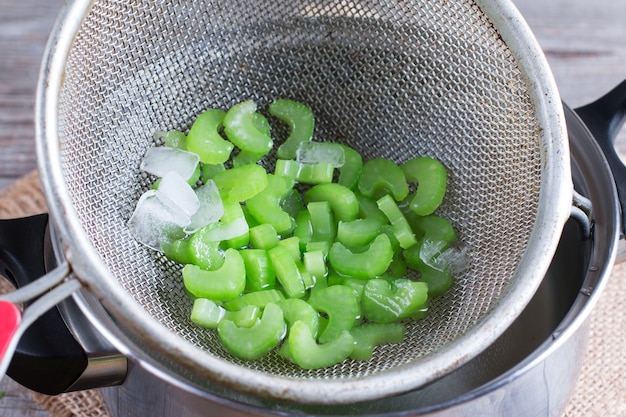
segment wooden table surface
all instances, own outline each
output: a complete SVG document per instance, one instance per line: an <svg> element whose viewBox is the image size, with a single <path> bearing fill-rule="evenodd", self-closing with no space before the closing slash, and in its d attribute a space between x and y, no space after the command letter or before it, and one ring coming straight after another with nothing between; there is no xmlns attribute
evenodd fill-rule
<svg viewBox="0 0 626 417"><path fill-rule="evenodd" d="M564 102L574 107L593 101L626 78L626 0L514 0L517 6L525 17L546 54ZM0 0L0 188L10 184L17 178L37 168L34 140L33 110L39 67L47 38L56 17L65 1L59 0ZM0 401L0 417L49 417L48 413L40 406L31 400L29 394L8 378L4 378L0 383L0 392L4 392L4 396ZM617 146L622 154L626 154L626 128L618 138Z"/></svg>

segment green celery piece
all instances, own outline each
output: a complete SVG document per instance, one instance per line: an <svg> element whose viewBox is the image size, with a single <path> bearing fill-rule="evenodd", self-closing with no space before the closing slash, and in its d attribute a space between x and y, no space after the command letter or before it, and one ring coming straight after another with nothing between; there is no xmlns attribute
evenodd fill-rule
<svg viewBox="0 0 626 417"><path fill-rule="evenodd" d="M161 248L166 256L173 261L183 264L193 264L205 270L212 270L220 268L224 262L223 251L221 250L219 241L211 241L204 238L204 234L208 229L203 228L186 239L175 240L169 243L162 244Z"/></svg>
<svg viewBox="0 0 626 417"><path fill-rule="evenodd" d="M202 180L205 184L208 180L210 180L218 173L226 170L224 164L203 164L201 170L201 174Z"/></svg>
<svg viewBox="0 0 626 417"><path fill-rule="evenodd" d="M305 287L305 291L314 288L316 285L316 279L305 266L302 260L298 259L300 260L295 261L299 271L302 278L302 281Z"/></svg>
<svg viewBox="0 0 626 417"><path fill-rule="evenodd" d="M302 257L302 254L300 250L300 245L299 238L295 236L290 236L292 237L285 238L278 241L277 245L282 246L288 250L292 257L296 261L300 261Z"/></svg>
<svg viewBox="0 0 626 417"><path fill-rule="evenodd" d="M233 223L237 221L244 226L245 231L241 234L225 241L227 247L238 249L248 246L250 239L249 230L242 206L238 202L230 203L223 202L224 213L220 220L220 223L232 225Z"/></svg>
<svg viewBox="0 0 626 417"><path fill-rule="evenodd" d="M312 140L315 122L314 114L309 107L302 103L291 100L279 99L270 104L268 110L270 114L288 125L290 130L288 138L277 148L277 156L281 159L295 159L297 150L301 143Z"/></svg>
<svg viewBox="0 0 626 417"><path fill-rule="evenodd" d="M307 206L307 210L309 213L310 222L312 231L311 241L318 241L331 243L335 240L337 232L337 225L330 205L328 201L311 201Z"/></svg>
<svg viewBox="0 0 626 417"><path fill-rule="evenodd" d="M267 118L261 113L255 112L252 116L252 122L255 128L265 135L270 136L271 134L271 126Z"/></svg>
<svg viewBox="0 0 626 417"><path fill-rule="evenodd" d="M279 242L279 238L278 234L275 229L272 225L268 223L264 223L250 228L249 235L250 233L250 244L253 248L260 249L269 249L275 246Z"/></svg>
<svg viewBox="0 0 626 417"><path fill-rule="evenodd" d="M304 322L309 327L313 337L316 338L320 327L320 322L323 318L319 314L309 303L301 299L295 298L286 298L278 303L283 310L284 316L288 326L288 332L296 321ZM289 340L287 337L283 342L279 349L279 355L293 363L289 350Z"/></svg>
<svg viewBox="0 0 626 417"><path fill-rule="evenodd" d="M235 168L251 164L255 164L265 155L260 155L244 151L240 151L239 153L232 158L232 163Z"/></svg>
<svg viewBox="0 0 626 417"><path fill-rule="evenodd" d="M187 139L186 135L182 132L177 130L170 130L166 132L161 132L164 144L164 145L169 147L183 150L187 150L187 142L186 144Z"/></svg>
<svg viewBox="0 0 626 417"><path fill-rule="evenodd" d="M353 351L349 357L355 360L366 361L371 359L373 355L373 350L375 346L386 344L396 344L402 342L405 330L405 326L400 323L365 323L350 330L355 342Z"/></svg>
<svg viewBox="0 0 626 417"><path fill-rule="evenodd" d="M227 111L223 119L224 131L228 139L244 152L248 152L255 155L266 155L272 148L273 143L270 135L258 129L253 121L257 108L256 102L248 100L243 102L236 104Z"/></svg>
<svg viewBox="0 0 626 417"><path fill-rule="evenodd" d="M245 293L238 297L224 303L224 308L229 311L236 311L241 309L248 305L254 305L263 308L269 303L276 303L285 298L282 292L277 289L268 289L266 290L257 291Z"/></svg>
<svg viewBox="0 0 626 417"><path fill-rule="evenodd" d="M426 216L432 214L441 204L446 191L447 175L447 171L443 164L435 159L428 157L417 157L409 160L402 164L401 168L404 173L406 180L411 183L417 183L417 189L410 203L410 208L417 214L421 216Z"/></svg>
<svg viewBox="0 0 626 417"><path fill-rule="evenodd" d="M383 225L388 223L388 219L386 215L379 209L377 204L375 200L366 197L359 193L356 193L356 197L359 205L359 212L358 217L365 219L372 219L377 221Z"/></svg>
<svg viewBox="0 0 626 417"><path fill-rule="evenodd" d="M289 353L290 359L299 366L305 369L316 369L329 367L341 362L347 358L353 352L354 340L349 331L344 331L336 338L328 342L318 345L308 325L301 321L296 321L292 326L289 332L288 341Z"/></svg>
<svg viewBox="0 0 626 417"><path fill-rule="evenodd" d="M177 240L162 242L161 245L161 250L167 258L173 261L181 264L185 264L194 263L194 258L191 252L189 240L185 239L177 239ZM221 255L217 254L221 259Z"/></svg>
<svg viewBox="0 0 626 417"><path fill-rule="evenodd" d="M391 194L396 201L402 200L407 196L409 191L407 182L404 174L401 168L391 160L382 158L374 158L364 163L358 183L358 189L360 193L367 197L377 200L385 194Z"/></svg>
<svg viewBox="0 0 626 417"><path fill-rule="evenodd" d="M353 252L338 241L331 246L328 257L330 266L340 274L357 278L368 279L381 275L387 270L392 260L394 252L389 237L383 233L375 238L369 246L362 252Z"/></svg>
<svg viewBox="0 0 626 417"><path fill-rule="evenodd" d="M197 184L200 179L202 174L202 170L201 169L200 164L198 164L195 169L194 173L191 176L187 181L187 183L191 186L193 186Z"/></svg>
<svg viewBox="0 0 626 417"><path fill-rule="evenodd" d="M324 252L321 250L314 250L310 251L307 251L302 254L302 260L305 268L315 279L326 276L327 272L327 268L326 263Z"/></svg>
<svg viewBox="0 0 626 417"><path fill-rule="evenodd" d="M294 160L288 159L290 160L284 159L277 159L274 171L275 175L285 176L290 178L295 181L297 181L298 174L300 169L301 165L300 163Z"/></svg>
<svg viewBox="0 0 626 417"><path fill-rule="evenodd" d="M307 204L313 202L327 201L337 220L342 221L350 221L356 219L359 213L359 203L354 192L342 185L335 183L326 183L315 185L304 193L304 200Z"/></svg>
<svg viewBox="0 0 626 417"><path fill-rule="evenodd" d="M305 285L302 274L297 262L289 250L284 246L278 245L268 250L268 254L272 265L275 271L278 281L281 285L287 297L292 298L302 298L305 294Z"/></svg>
<svg viewBox="0 0 626 417"><path fill-rule="evenodd" d="M403 277L408 273L408 268L402 253L401 251L394 251L394 255L391 263L389 267L389 271L392 276L398 278Z"/></svg>
<svg viewBox="0 0 626 417"><path fill-rule="evenodd" d="M338 183L352 190L356 189L363 166L362 158L360 154L349 146L341 144L345 157L345 161L342 167L339 168Z"/></svg>
<svg viewBox="0 0 626 417"><path fill-rule="evenodd" d="M406 249L416 244L417 240L411 227L394 200L390 195L385 195L376 201L379 208L386 216L391 224L396 238L403 249Z"/></svg>
<svg viewBox="0 0 626 417"><path fill-rule="evenodd" d="M246 282L245 265L242 257L238 251L234 249L226 249L224 256L224 264L218 269L210 271L204 270L195 265L189 264L184 266L182 271L184 287L195 297L204 298L215 300L230 300L236 298L244 291Z"/></svg>
<svg viewBox="0 0 626 417"><path fill-rule="evenodd" d="M310 214L307 208L299 211L295 217L295 224L293 232L293 236L299 237L300 244L305 247L300 249L302 250L306 248L306 247L311 241L313 233Z"/></svg>
<svg viewBox="0 0 626 417"><path fill-rule="evenodd" d="M296 218L297 214L304 209L304 206L301 194L297 189L292 189L284 198L281 204L281 209L288 213L292 218Z"/></svg>
<svg viewBox="0 0 626 417"><path fill-rule="evenodd" d="M261 318L257 323L250 327L239 327L231 320L222 319L218 326L218 334L220 339L227 350L236 357L246 360L256 360L261 358L277 346L284 337L286 332L286 326L281 308L277 305L273 303L268 303L265 307Z"/></svg>
<svg viewBox="0 0 626 417"><path fill-rule="evenodd" d="M341 285L332 285L318 291L312 292L308 301L310 305L318 311L326 314L328 318L328 323L324 331L319 334L319 342L324 343L339 337L341 333L352 328L361 319L361 311L360 306L352 288Z"/></svg>
<svg viewBox="0 0 626 417"><path fill-rule="evenodd" d="M448 271L440 271L424 264L420 269L420 281L425 283L428 287L428 295L433 298L441 296L451 288L452 284L452 274Z"/></svg>
<svg viewBox="0 0 626 417"><path fill-rule="evenodd" d="M240 253L244 261L246 273L246 283L245 292L251 292L275 288L276 286L276 275L266 250L262 249L242 249Z"/></svg>
<svg viewBox="0 0 626 417"><path fill-rule="evenodd" d="M202 327L212 329L216 329L219 323L222 319L224 317L225 311L220 305L213 300L202 298L196 298L193 303L192 312L191 310L190 318L192 322Z"/></svg>
<svg viewBox="0 0 626 417"><path fill-rule="evenodd" d="M251 198L258 194L266 188L268 184L268 180L266 171L262 166L255 164L249 164L216 173L212 178L220 192L220 194L224 203L235 203L242 202Z"/></svg>
<svg viewBox="0 0 626 417"><path fill-rule="evenodd" d="M452 243L457 240L457 234L449 220L435 215L428 215L430 216L419 217L415 219L411 224L415 231L420 233L423 239L427 239Z"/></svg>
<svg viewBox="0 0 626 417"><path fill-rule="evenodd" d="M261 308L253 305L248 305L237 311L227 311L214 300L203 298L195 298L190 317L192 322L202 327L212 329L216 329L219 323L223 319L233 320L238 327L252 327L261 316Z"/></svg>
<svg viewBox="0 0 626 417"><path fill-rule="evenodd" d="M324 242L326 241L318 242L314 242L311 241L306 243L303 250L304 252L321 251L325 259L327 257L330 249L331 242Z"/></svg>
<svg viewBox="0 0 626 417"><path fill-rule="evenodd" d="M232 143L226 140L220 135L219 131L222 126L226 112L220 109L210 109L201 113L196 119L191 127L187 137L187 150L195 153L199 156L202 163L215 165L216 164L221 164L228 160L234 147Z"/></svg>
<svg viewBox="0 0 626 417"><path fill-rule="evenodd" d="M281 208L283 202L292 189L294 184L292 180L286 177L267 174L267 186L259 193L245 202L250 213L259 224L270 223L280 235L289 234L293 229L295 222L289 214Z"/></svg>
<svg viewBox="0 0 626 417"><path fill-rule="evenodd" d="M365 286L361 303L365 318L372 322L385 323L389 323L411 317L425 308L428 298L428 289L426 283L401 278L391 281L376 278L368 281Z"/></svg>
<svg viewBox="0 0 626 417"><path fill-rule="evenodd" d="M396 235L396 231L394 227L390 224L383 224L380 229L380 233L388 236L390 240L394 253L399 253L403 250L402 249Z"/></svg>
<svg viewBox="0 0 626 417"><path fill-rule="evenodd" d="M315 278L314 286L310 288L311 292L311 293L324 288L328 287L328 273L326 276L322 276L316 277Z"/></svg>
<svg viewBox="0 0 626 417"><path fill-rule="evenodd" d="M349 248L356 248L364 246L370 243L380 232L382 224L374 218L366 218L364 219L357 219L346 222L339 221L337 228L337 240Z"/></svg>
<svg viewBox="0 0 626 417"><path fill-rule="evenodd" d="M248 164L253 164L258 162L265 154L258 154L241 150L233 159L233 166L237 167ZM252 122L254 126L258 130L265 135L270 136L271 134L271 128L269 123L266 117L260 113L255 112L252 117Z"/></svg>
<svg viewBox="0 0 626 417"><path fill-rule="evenodd" d="M380 232L386 234L390 242L393 249L393 257L391 260L391 264L389 264L389 273L396 278L400 278L407 274L407 268L402 247L401 248L400 243L396 237L396 231L392 225L388 224L383 224L380 229ZM406 250L410 250L418 245L414 245Z"/></svg>
<svg viewBox="0 0 626 417"><path fill-rule="evenodd" d="M195 233L189 240L192 260L191 264L193 264L205 270L215 270L221 268L225 262L224 253L221 248L219 241L203 241L201 238L202 234Z"/></svg>
<svg viewBox="0 0 626 417"><path fill-rule="evenodd" d="M279 307L283 310L285 321L287 322L288 328L291 328L296 321L303 321L310 329L313 337L317 337L319 326L319 313L308 303L302 299L292 298L287 298L278 303Z"/></svg>
<svg viewBox="0 0 626 417"><path fill-rule="evenodd" d="M338 274L334 271L330 271L328 275L327 282L328 286L341 285L351 288L360 305L365 285L367 282L367 280L357 278L349 277Z"/></svg>
<svg viewBox="0 0 626 417"><path fill-rule="evenodd" d="M293 360L289 352L289 342L288 337L283 340L283 341L278 350L278 353L280 357L293 363Z"/></svg>
<svg viewBox="0 0 626 417"><path fill-rule="evenodd" d="M248 208L247 205L242 205L242 209L244 214L245 219L249 226L251 228L260 224L250 213Z"/></svg>
<svg viewBox="0 0 626 417"><path fill-rule="evenodd" d="M326 162L310 163L304 163L293 160L277 159L275 169L275 174L289 177L298 183L309 184L313 184L328 183L332 182L334 173L334 164Z"/></svg>
<svg viewBox="0 0 626 417"><path fill-rule="evenodd" d="M251 327L257 323L260 318L263 310L259 307L254 305L248 305L237 311L230 311L224 310L224 314L223 319L230 320L234 322L238 327Z"/></svg>

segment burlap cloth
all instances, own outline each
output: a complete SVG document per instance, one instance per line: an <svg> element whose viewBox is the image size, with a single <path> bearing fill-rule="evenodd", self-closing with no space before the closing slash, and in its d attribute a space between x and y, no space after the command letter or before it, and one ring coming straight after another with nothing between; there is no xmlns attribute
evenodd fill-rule
<svg viewBox="0 0 626 417"><path fill-rule="evenodd" d="M626 417L626 264L620 264L615 267L606 287L595 309L592 314L588 350L583 363L582 373L574 393L562 417ZM12 218L45 212L46 206L41 190L37 172L32 172L4 190L0 190L0 218ZM51 397L36 393L31 393L34 400L47 409L52 417L109 417L99 392L91 390Z"/></svg>

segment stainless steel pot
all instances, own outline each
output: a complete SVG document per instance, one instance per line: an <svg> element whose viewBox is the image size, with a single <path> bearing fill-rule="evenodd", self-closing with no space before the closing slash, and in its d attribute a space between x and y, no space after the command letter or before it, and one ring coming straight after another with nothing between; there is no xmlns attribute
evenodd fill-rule
<svg viewBox="0 0 626 417"><path fill-rule="evenodd" d="M173 380L159 371L159 366L131 362L128 377L122 386L103 390L106 403L114 416L135 417L148 415L158 417L175 415L196 416L271 416L297 414L316 415L429 416L559 416L570 398L580 371L588 336L589 316L605 285L616 257L621 228L620 207L613 177L603 153L586 126L573 110L565 106L570 139L572 170L576 189L590 200L593 210L593 229L590 238L577 220L571 219L566 226L551 266L534 298L514 323L498 340L479 356L453 373L423 388L398 396L370 402L339 406L307 406L262 400L223 390L199 381ZM626 81L616 90L622 98L616 101L613 91L611 110L598 104L583 111L596 132L604 128L608 119L614 125L611 133L600 141L609 141L622 121L626 98ZM605 120L599 122L593 119L599 116Z"/></svg>
<svg viewBox="0 0 626 417"><path fill-rule="evenodd" d="M168 371L170 364L143 361L133 354L133 341L124 339L127 349L121 357L98 333L109 328L100 324L102 320L112 320L97 300L86 290L60 305L62 316L92 358L84 374L70 389L121 384L103 389L106 404L114 417L220 416L336 415L415 416L512 416L559 416L571 394L579 373L587 341L589 317L610 273L616 256L621 226L619 201L613 175L597 141L610 144L624 118L626 81L602 100L578 111L586 117L587 127L571 108L565 107L570 141L572 173L576 190L590 201L582 207L592 212L592 230L586 230L586 224L573 218L566 224L557 252L539 289L529 305L508 330L482 354L454 372L425 387L402 395L369 402L333 406L307 405L263 399L231 390L194 377L182 378ZM62 259L62 253L48 257L48 269ZM81 314L80 310L87 312L88 318ZM124 337L118 333L108 337ZM588 129L597 133L595 139ZM121 383L120 375L126 379Z"/></svg>
<svg viewBox="0 0 626 417"><path fill-rule="evenodd" d="M165 14L159 12L161 9L154 9L152 2L132 4L136 19L132 21L133 25L115 26L101 23L116 19L109 19L111 11L107 2L80 2L79 6L70 9L60 28L63 36L53 38L52 46L55 47L55 52L46 63L48 66L43 70L47 77L42 84L42 102L46 104L39 109L42 112L42 124L39 132L47 132L39 137L46 137L40 141L40 150L44 156L42 159L45 163L42 166L49 169L44 177L50 200L61 204L53 204L56 223L52 225L52 232L59 231L59 235L50 239L58 251L56 258L60 266L57 273L49 276L51 280L62 280L71 268L75 274L67 282L53 291L60 291L64 296L75 291L82 285L84 290L73 298L77 302L88 317L87 318L107 340L113 340L123 356L109 356L110 347L96 339L95 344L86 336L87 332L76 331L76 337L81 344L89 344L99 355L94 368L89 360L82 371L79 366L75 371L88 372L103 384L115 384L119 382L119 370L123 375L126 369L126 358L130 359L130 370L127 377L127 384L132 384L133 375L141 375L141 369L148 370L159 376L159 381L163 381L169 391L177 387L180 389L185 404L195 404L189 412L199 411L211 404L218 414L232 413L257 413L257 414L285 413L298 409L316 414L361 414L379 411L378 414L399 414L420 413L431 408L447 408L456 406L448 404L454 401L443 397L437 400L437 404L421 403L417 400L429 390L455 392L446 387L446 390L436 388L441 382L436 382L421 389L383 400L357 403L349 400L371 398L380 393L373 392L370 384L369 391L359 398L360 390L347 389L341 392L353 396L337 396L344 405L312 406L312 405L297 405L268 398L302 398L296 387L315 385L321 391L333 393L329 388L335 381L317 380L316 384L309 384L305 377L293 383L288 389L281 389L280 386L265 385L257 388L254 383L255 379L245 380L248 393L254 389L266 390L260 394L269 392L270 389L274 389L269 396L246 394L226 388L227 385L233 386L235 381L243 379L232 373L239 369L247 375L259 377L259 373L242 370L229 363L223 364L221 360L217 360L220 367L217 383L209 382L205 377L216 375L208 371L194 374L194 364L196 368L204 368L199 358L210 358L206 350L190 347L190 344L181 338L174 337L176 332L169 332L157 322L156 316L174 327L186 336L188 327L180 320L163 320L171 318L171 312L177 308L177 301L172 301L165 312L158 308L152 297L157 292L144 288L141 274L135 274L134 279L128 282L124 278L128 275L127 263L129 262L126 256L131 246L136 247L130 239L119 239L120 234L108 233L114 229L124 235L123 211L126 210L136 192L136 177L128 168L137 164L129 163L128 158L137 158L148 144L144 139L132 143L129 149L126 141L120 141L118 135L115 150L103 145L111 143L100 138L112 133L105 129L94 134L90 129L106 127L111 120L121 124L127 134L139 120L143 133L154 121L149 113L148 117L134 117L139 115L126 113L127 107L141 112L147 102L147 107L150 108L150 100L146 100L142 94L134 95L138 90L143 91L139 86L154 88L157 96L162 91L172 92L163 98L172 107L165 110L159 106L157 113L162 116L164 112L169 117L179 103L175 99L180 87L189 86L185 82L175 87L166 83L173 78L166 75L170 73L162 71L163 65L174 71L181 62L189 62L177 55L167 55L166 61L159 60L164 57L151 55L148 63L153 64L147 70L140 65L129 66L129 64L143 63L142 59L146 57L142 54L155 51L156 48L166 44L157 42L155 48L146 47L143 42L156 39L163 34L161 31L151 32L154 26L143 25L144 18L152 22ZM506 2L478 2L478 6L471 2L472 7L459 13L464 18L468 17L467 11L478 12L480 8L488 14L483 16L494 16L494 24L502 25L501 31L494 32L492 25L484 25L484 20L480 19L460 28L459 33L465 33L468 28L478 29L482 33L486 29L490 33L489 39L496 43L488 44L494 46L503 40L511 42L511 53L494 54L497 58L508 58L525 69L531 68L515 76L520 85L538 87L537 84L547 84L546 94L541 93L544 90L531 88L531 101L538 106L536 109L540 114L538 122L544 119L552 121L545 124L530 122L525 129L520 129L520 117L534 113L533 111L522 111L520 114L502 114L501 116L514 121L506 124L507 138L517 138L522 130L529 134L532 143L538 136L538 132L557 140L555 143L548 140L545 147L538 148L532 153L532 164L528 164L528 159L517 158L519 150L526 147L520 146L504 152L507 156L514 156L519 165L512 169L506 162L503 170L495 172L498 179L506 176L501 174L514 174L521 170L528 170L530 166L531 183L514 187L510 195L518 196L515 191L532 191L538 188L539 177L536 174L540 168L558 168L560 174L569 172L569 157L563 138L560 134L565 126L560 122L560 108L554 109L557 96L544 66L541 65L534 66L542 59L538 50L523 37L515 37L520 26L514 24L517 16L507 5ZM520 230L508 224L508 220L517 220L522 211L527 220L526 224L535 224L537 226L532 228L532 235L540 238L528 241L532 243L524 250L524 261L520 269L525 274L538 275L539 281L552 258L552 250L546 262L545 255L548 249L556 248L556 242L561 235L561 221L540 221L539 224L532 223L536 219L533 210L520 211L517 203L527 201L521 198L514 201L516 204L511 204L511 198L496 198L498 201L507 201L509 216L506 221L497 220L500 228L509 230ZM554 187L541 193L542 210L545 209L550 214L550 203L566 209L567 212L571 201L571 179L569 175L545 176ZM99 242L108 249L116 249L107 252L106 261L114 264L118 278L129 286L135 287L137 298L143 298L144 306L149 306L154 316L139 308L135 308L134 301L118 284L108 279L97 279L100 274L109 275L109 269L104 266L103 260L98 257L90 239ZM428 146L433 148L447 148L438 139L440 136L432 136L436 133L441 135L442 131L438 130L442 121L459 123L451 130L457 134L460 130L458 128L468 121L455 115L450 116L450 106L446 105L435 106L434 103L423 103L419 108L426 109L436 108L449 117L442 119L440 114L436 112L430 116L434 118L422 124L426 127L434 130L430 136L436 138ZM105 187L112 182L109 180L109 174L118 175L121 180L116 189L109 189L109 195L125 195L122 204L105 206L108 217L102 222L97 210L103 208L101 201L91 193L91 198L84 198L92 188ZM84 57L90 56L94 52L94 45L99 45L100 35L105 35L107 41L102 43L120 49L117 29L126 37L122 38L123 54L108 54L105 50L102 64L88 65L83 73L82 63L91 64L92 62ZM505 316L492 315L486 326L489 330L491 327L499 329L497 332L488 332L491 338L500 333L517 316L520 310L509 311ZM436 90L433 97L443 94L450 100L448 104L459 104L459 97L448 93L457 91L455 88L449 88L448 81L458 82L458 80L437 81L432 86ZM494 147L486 146L479 147L480 151L487 151L491 156L487 163L482 165L493 166L491 161L501 162L499 154L494 155L492 150L509 141L502 141L500 130L494 135L488 135ZM465 57L462 64L473 64L481 54L472 53L465 40L458 50L459 56ZM503 93L510 93L508 83L487 82L479 88L469 88L468 91L481 93L478 95L485 100L486 96L483 94L489 87L496 84L504 89ZM462 386L462 391L456 391L455 398L465 398L467 391L472 391L481 385L474 383L469 384L465 378L455 379ZM130 268L136 272L149 263L156 268L155 257L143 256L147 254L138 249L142 256L141 259L133 258L137 268ZM474 217L482 227L474 228L482 233L489 231L490 221L495 219L486 219L480 210L474 210ZM609 248L613 248L611 236L597 237L597 231L585 226L582 236L586 238L590 235L594 246L597 245L596 239L611 242ZM185 16L178 13L180 10L166 15L171 18L188 17L179 23L186 24L193 20L190 18L199 15L206 18L204 14L190 13L195 9L183 9L187 13ZM80 131L73 130L72 121L75 121L88 114L91 117L97 108L100 112L90 122L80 126ZM457 74L453 71L439 71L439 66L435 65L439 56L435 53L432 60L426 60L427 67L439 75ZM338 23L341 26L346 10L335 10L334 8L315 10L322 13L323 20L329 12L333 15L339 13ZM463 349L457 348L455 352L460 361L452 363L452 369L455 369L458 364L471 358ZM86 379L68 378L69 385L66 388L71 390L84 387L83 383ZM125 3L116 3L115 16L123 20L127 16ZM398 386L397 383L380 395L383 396L391 392L402 392L416 386ZM244 64L236 61L233 70L246 70L248 64L258 63L258 57L249 62L245 61ZM442 155L452 155L449 163L458 164L467 160L457 154L443 152ZM363 142L365 148L373 152L381 147L377 140L371 142ZM474 164L467 165L466 168L455 171L473 178ZM608 249L599 256L608 255L608 262L601 264L610 268L613 259L613 249ZM285 73L294 74L290 65L298 61L291 59L290 56L279 61L288 64ZM69 319L72 315L71 306L65 306L61 321L74 321ZM305 402L333 402L317 398L309 392L304 397ZM376 99L382 95L372 94L366 98L372 103L371 109L378 110ZM174 118L167 118L163 122L169 125L173 123L182 123L180 120L189 118L178 115L175 121ZM170 36L180 42L188 42L189 38L186 31L177 36ZM575 217L587 218L580 215L579 208L589 209L582 199L578 200L580 206L572 212L577 213ZM99 171L101 173L91 178L88 174L90 169L109 168L111 171ZM487 116L488 121L505 119L494 117L492 111L483 112L481 116ZM118 73L102 71L107 64L122 70ZM517 106L508 106L494 105L494 109L520 110ZM333 35L345 35L353 32L342 32L341 27L333 27ZM81 147L87 143L83 140L84 137L97 138L89 143L93 146L87 149ZM486 358L479 368L493 370L495 365L484 365L490 363ZM477 108L476 103L471 101L464 103L463 108ZM361 10L350 8L349 15L361 16ZM437 36L430 36L427 30L420 34L427 35L425 39L437 41ZM564 223L567 213L557 209L558 217L563 219ZM598 219L602 218L598 213L594 213L595 224L594 229L598 229ZM348 64L354 55L339 55ZM557 164L546 162L541 157L556 158ZM511 257L496 257L495 262L512 260ZM80 213L76 213L73 203L78 202L82 209ZM466 368L461 369L439 381L448 381L448 384L452 383L447 379ZM331 71L318 71L319 74L343 75ZM448 43L433 43L447 51ZM123 83L123 88L112 93L109 88L117 88L119 83ZM218 57L223 55L210 52L206 59ZM196 2L184 3L182 6L199 7ZM114 362L117 366L112 368L116 371L110 373L111 367L102 366ZM487 57L493 51L489 46L483 49ZM477 79L472 76L461 77L463 82ZM510 184L506 181L500 181L495 189ZM326 57L327 48L316 48L323 53L319 56ZM488 239L497 246L503 241L500 239ZM411 80L417 78L412 75L405 77L403 73L399 74L403 81L406 77ZM458 210L455 215L464 217L466 213L464 210ZM339 38L347 41L350 46L354 39L351 37ZM84 21L86 33L77 30ZM501 370L489 375L487 381L495 375L501 375ZM175 73L180 76L187 76L187 70ZM462 140L460 148L465 151L467 143ZM89 226L90 233L88 237L84 232L84 227ZM179 27L176 24L164 25L168 29ZM75 98L79 93L85 95L85 100ZM590 199L592 204L602 204L600 200ZM573 308L577 304L565 302L565 306ZM269 54L273 64L276 64L274 53ZM372 77L372 87L381 83L374 82L378 78ZM406 16L401 13L394 16L403 20ZM456 191L468 189L457 184ZM93 163L95 154L98 166L93 166L88 164ZM376 381L385 380L384 376L377 375ZM465 208L475 209L476 205L472 203ZM471 197L481 194L470 190ZM39 218L38 223L45 225L45 219ZM235 39L229 31L227 34L229 40ZM533 77L535 69L542 77ZM483 126L482 120L473 124L476 126ZM98 3L98 7L91 10L89 6ZM280 45L280 42L270 42L270 46ZM248 56L246 54L234 54L239 58ZM492 98L500 97L499 94L488 94ZM67 192L71 185L73 194L70 196ZM477 371L470 372L474 381ZM403 33L393 39L404 39ZM137 100L143 100L140 106L135 106ZM350 101L360 107L361 101ZM137 388L134 389L131 387L129 393L136 393ZM444 18L444 27L451 21ZM76 322L70 324L77 328L81 327ZM87 82L82 82L83 77L87 73ZM493 359L493 363L501 363L500 359ZM584 183L586 178L578 178L578 181ZM43 297L38 301L55 299ZM475 159L484 162L482 155ZM496 352L508 349L497 347ZM315 37L315 40L319 39L328 40L325 37ZM172 66L168 58L175 58ZM492 255L490 251L484 251L480 253ZM433 80L422 80L428 85ZM370 4L376 10L377 2ZM198 25L203 31L207 25ZM80 46L74 50L74 41ZM420 97L430 98L431 96L422 94ZM418 13L413 17L423 19ZM135 315L143 320L133 320ZM178 361L177 355L186 359ZM158 281L156 288L165 281ZM101 304L106 304L107 311L105 311ZM481 207L484 207L486 201L481 201ZM582 241L581 245L586 245L588 240ZM119 250L119 245L128 250ZM485 348L485 339L480 340ZM493 354L487 357L500 358ZM472 95L460 94L464 98ZM489 193L484 193L493 198L495 196ZM493 285L494 288L501 288L503 286ZM168 3L159 3L159 6L170 4ZM527 37L528 31L521 31ZM108 76L114 73L112 81ZM558 144L555 152L552 146ZM436 395L430 395L429 398L437 398ZM271 26L262 26L263 28L274 28ZM66 58L71 55L71 59L66 62ZM584 274L583 281L587 278L587 273ZM380 33L375 30L367 33ZM82 33L81 36L74 36L76 33ZM301 87L300 80L295 84ZM389 37L382 36L386 42ZM223 39L218 37L211 37L211 39ZM376 64L384 61L374 60ZM462 111L457 114L468 115ZM506 310L507 302L502 304ZM194 392L190 398L187 393ZM512 63L507 61L506 68ZM133 181L135 188L128 182ZM459 191L457 197L463 197ZM610 201L616 201L613 195ZM491 235L502 236L494 232ZM365 13L368 18L372 13ZM180 45L173 45L176 50ZM394 148L386 145L385 149ZM4 268L11 272L11 267ZM75 140L68 141L69 136ZM450 6L452 3L441 3ZM271 71L274 75L280 72ZM420 111L411 114L422 114ZM421 143L419 140L410 143ZM476 259L481 260L482 256L478 256ZM258 39L255 35L250 39ZM355 75L363 72L355 71ZM532 268L534 262L537 269ZM553 325L549 331L555 330ZM141 352L149 352L141 356ZM329 61L334 64L337 62L333 60ZM505 69L504 74L510 75ZM482 70L475 73L483 74ZM536 287L532 286L533 294ZM214 12L224 12L220 9ZM138 31L142 36L136 36ZM514 93L513 98L519 98ZM482 181L476 182L482 186ZM513 239L503 239L510 242ZM588 258L590 263L594 258ZM498 277L495 273L489 275ZM198 95L206 97L204 93ZM450 137L444 133L443 137ZM325 82L320 85L329 85ZM528 256L529 253L537 256ZM164 90L163 82L167 88ZM204 106L205 102L198 104ZM409 383L416 384L414 380ZM455 53L452 58L457 58ZM114 60L119 58L119 63ZM397 148L402 152L402 147ZM526 229L529 234L531 229ZM151 307L156 307L154 312ZM236 20L229 23L237 23ZM483 36L477 35L477 39ZM395 45L404 47L407 45ZM447 323L445 320L439 323ZM63 154L61 159L59 153ZM48 163L54 161L50 166ZM451 369L447 367L446 372ZM125 328L125 332L120 329ZM375 116L377 112L372 113Z"/></svg>

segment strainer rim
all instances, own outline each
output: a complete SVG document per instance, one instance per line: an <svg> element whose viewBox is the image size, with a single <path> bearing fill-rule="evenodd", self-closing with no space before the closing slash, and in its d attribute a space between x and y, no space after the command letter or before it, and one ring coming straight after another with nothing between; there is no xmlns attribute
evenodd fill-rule
<svg viewBox="0 0 626 417"><path fill-rule="evenodd" d="M137 304L130 294L112 276L92 245L73 206L61 167L57 119L58 99L63 83L64 63L71 49L73 40L94 0L77 0L63 10L54 28L44 55L38 88L36 111L36 132L38 160L43 188L52 218L59 232L59 240L67 259L85 288L94 293L111 314L143 339L150 348L192 370L203 369L199 374L230 386L263 396L301 402L334 404L356 402L395 394L419 387L451 371L471 359L495 340L521 312L537 289L549 265L570 210L573 190L571 179L567 133L559 95L545 58L530 30L513 4L507 0L474 0L495 25L526 75L535 107L544 111L537 115L543 127L542 179L538 218L531 235L529 246L518 269L518 274L498 305L477 325L461 338L463 343L456 342L419 362L393 368L393 379L387 371L364 377L333 380L296 380L292 378L272 376L205 354L198 356L198 349L182 338L165 336L174 334Z"/></svg>

